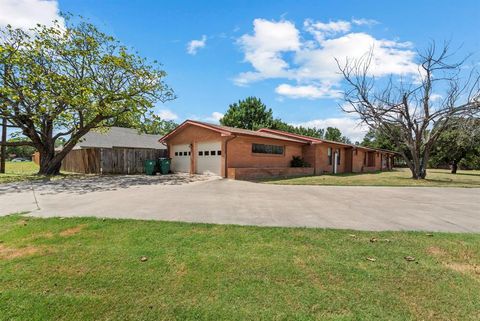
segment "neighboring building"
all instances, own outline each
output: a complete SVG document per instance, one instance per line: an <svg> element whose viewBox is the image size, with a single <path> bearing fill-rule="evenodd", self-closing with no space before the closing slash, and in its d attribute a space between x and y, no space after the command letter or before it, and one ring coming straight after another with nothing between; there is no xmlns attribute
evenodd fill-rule
<svg viewBox="0 0 480 321"><path fill-rule="evenodd" d="M92 130L83 136L73 149L98 148L125 148L148 149L166 149L166 146L158 142L162 135L153 135L140 133L135 129L119 127L111 127L103 131Z"/></svg>
<svg viewBox="0 0 480 321"><path fill-rule="evenodd" d="M169 154L172 159L172 170L176 172L199 173L209 173L225 177L237 179L250 179L279 176L284 177L330 173L363 172L381 170L387 170L392 168L394 152L368 148L335 142L269 129L262 129L254 131L189 120L187 120L159 141L168 145ZM293 156L301 157L312 167L295 168L290 165Z"/></svg>

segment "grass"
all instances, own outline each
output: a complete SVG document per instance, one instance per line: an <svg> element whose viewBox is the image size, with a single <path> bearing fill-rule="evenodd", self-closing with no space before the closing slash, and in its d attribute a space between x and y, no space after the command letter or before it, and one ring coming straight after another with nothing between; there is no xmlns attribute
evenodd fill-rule
<svg viewBox="0 0 480 321"><path fill-rule="evenodd" d="M411 174L409 170L404 168L386 172L363 173L359 174L354 173L342 174L330 174L315 176L308 176L295 178L266 180L265 183L288 185L325 185L348 186L410 186L414 187L418 186L431 187L480 187L480 171L464 171L460 170L457 174L451 174L449 170L435 169L428 169L426 180L417 180L411 179Z"/></svg>
<svg viewBox="0 0 480 321"><path fill-rule="evenodd" d="M417 232L359 232L335 230L290 228L268 228L84 218L66 219L34 219L16 215L0 218L0 320L337 320L480 320L480 234L429 234ZM140 259L143 255L149 259L144 263ZM415 257L411 263L405 256Z"/></svg>
<svg viewBox="0 0 480 321"><path fill-rule="evenodd" d="M19 181L32 180L37 180L43 178L35 174L38 172L38 166L33 162L6 162L5 174L0 174L0 183L7 183Z"/></svg>
<svg viewBox="0 0 480 321"><path fill-rule="evenodd" d="M47 179L61 179L67 177L71 177L72 175L81 176L80 174L70 173L61 173L61 175L54 177L47 177L43 175L37 175L39 168L34 162L6 162L6 174L0 174L0 184L16 182L23 181L31 181Z"/></svg>

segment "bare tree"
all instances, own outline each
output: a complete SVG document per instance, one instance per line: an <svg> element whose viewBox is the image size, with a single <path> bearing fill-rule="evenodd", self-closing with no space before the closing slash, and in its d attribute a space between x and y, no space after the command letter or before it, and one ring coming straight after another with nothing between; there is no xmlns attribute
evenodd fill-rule
<svg viewBox="0 0 480 321"><path fill-rule="evenodd" d="M343 108L345 112L358 114L362 122L368 125L370 129L379 131L394 141L399 152L412 172L412 179L424 179L426 175L426 169L431 150L441 133L446 130L453 119L476 117L480 112L480 91L479 84L480 76L474 68L468 70L467 59L452 63L453 55L447 42L439 50L433 42L424 52L419 52L418 74L409 81L404 77L396 77L392 76L387 80L376 80L371 74L371 68L374 57L373 50L358 60L346 59L344 64L337 60L338 66L347 84L347 89L343 95L348 107Z"/></svg>

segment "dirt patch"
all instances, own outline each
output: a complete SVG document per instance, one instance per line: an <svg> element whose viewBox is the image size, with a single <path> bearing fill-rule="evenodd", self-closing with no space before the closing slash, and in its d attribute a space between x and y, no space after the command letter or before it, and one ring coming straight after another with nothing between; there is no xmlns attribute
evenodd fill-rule
<svg viewBox="0 0 480 321"><path fill-rule="evenodd" d="M4 245L0 244L0 259L13 259L25 256L33 255L33 254L37 253L39 249L35 247L30 246L21 248L16 248L8 247Z"/></svg>
<svg viewBox="0 0 480 321"><path fill-rule="evenodd" d="M480 277L480 265L475 264L463 263L446 263L445 266L450 269L457 272L462 273L471 273L475 274Z"/></svg>
<svg viewBox="0 0 480 321"><path fill-rule="evenodd" d="M434 256L439 257L448 255L447 254L447 253L444 249L434 246L430 246L432 247L427 248L427 253Z"/></svg>
<svg viewBox="0 0 480 321"><path fill-rule="evenodd" d="M59 235L63 237L71 236L79 233L85 226L86 225L82 224L75 227L69 228L60 232Z"/></svg>

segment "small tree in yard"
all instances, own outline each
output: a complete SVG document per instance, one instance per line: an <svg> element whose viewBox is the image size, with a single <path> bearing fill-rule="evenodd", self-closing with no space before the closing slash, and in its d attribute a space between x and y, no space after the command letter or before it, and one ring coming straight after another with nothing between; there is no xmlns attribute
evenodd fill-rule
<svg viewBox="0 0 480 321"><path fill-rule="evenodd" d="M419 53L419 69L417 77L408 83L403 79L397 79L392 77L384 83L378 83L370 74L369 70L374 57L371 53L357 60L347 60L343 63L337 62L347 84L347 89L343 97L350 106L343 111L357 114L364 123L368 125L370 129L381 132L393 141L401 155L410 169L414 179L424 179L426 175L426 170L432 149L440 136L451 124L457 118L471 118L480 113L480 99L479 76L474 70L465 75L465 60L454 63L449 62L452 58L447 44L438 50L433 43L424 53Z"/></svg>
<svg viewBox="0 0 480 321"><path fill-rule="evenodd" d="M0 116L6 117L10 124L19 128L21 132L40 153L40 167L39 174L54 175L59 173L62 160L81 138L90 130L120 123L127 123L134 127L139 127L141 116L146 115L157 101L163 102L175 98L172 90L167 87L163 81L166 74L154 61L151 65L145 60L118 43L115 39L101 32L92 24L82 21L75 24L68 19L65 27L56 22L51 26L40 25L28 31L14 29L9 26L0 30ZM64 136L63 150L55 153L55 142Z"/></svg>

